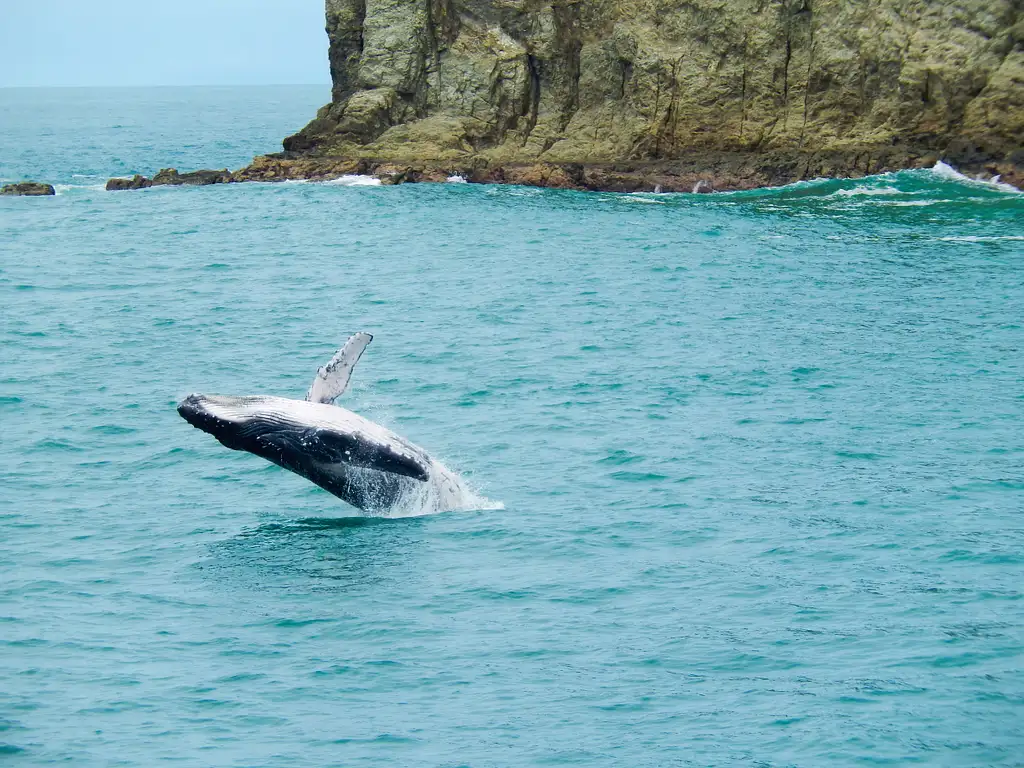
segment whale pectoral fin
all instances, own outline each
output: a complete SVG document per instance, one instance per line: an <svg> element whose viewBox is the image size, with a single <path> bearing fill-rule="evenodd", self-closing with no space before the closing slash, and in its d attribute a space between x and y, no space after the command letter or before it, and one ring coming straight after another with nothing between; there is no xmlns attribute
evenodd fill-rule
<svg viewBox="0 0 1024 768"><path fill-rule="evenodd" d="M353 370L366 347L372 340L372 334L360 332L350 337L346 343L334 356L327 365L319 368L315 379L308 391L305 400L329 405L346 390Z"/></svg>
<svg viewBox="0 0 1024 768"><path fill-rule="evenodd" d="M343 463L408 477L420 481L426 481L429 476L429 468L423 461L414 455L402 452L387 444L359 434L351 434L320 428L305 430L300 441L305 452L320 461L327 463Z"/></svg>

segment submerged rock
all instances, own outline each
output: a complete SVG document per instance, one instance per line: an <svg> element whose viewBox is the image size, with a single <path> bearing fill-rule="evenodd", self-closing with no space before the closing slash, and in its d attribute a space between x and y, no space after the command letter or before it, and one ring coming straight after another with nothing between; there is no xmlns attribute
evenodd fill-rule
<svg viewBox="0 0 1024 768"><path fill-rule="evenodd" d="M333 98L304 129L284 141L285 154L258 159L236 179L327 178L343 167L388 167L387 181L433 178L452 171L469 179L594 189L701 191L746 188L821 176L850 176L931 165L941 158L972 174L1002 175L1004 181L1024 186L1024 18L1016 0L879 0L873 3L815 0L751 3L741 0L590 0L586 2L494 0L326 0Z"/></svg>
<svg viewBox="0 0 1024 768"><path fill-rule="evenodd" d="M49 184L36 182L22 182L5 185L0 189L0 195L15 196L50 196L55 195L55 190L53 186Z"/></svg>

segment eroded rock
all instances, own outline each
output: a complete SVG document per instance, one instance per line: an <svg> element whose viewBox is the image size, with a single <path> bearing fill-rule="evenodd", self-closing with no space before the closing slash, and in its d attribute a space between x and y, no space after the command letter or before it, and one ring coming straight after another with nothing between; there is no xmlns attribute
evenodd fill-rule
<svg viewBox="0 0 1024 768"><path fill-rule="evenodd" d="M147 188L157 186L175 186L186 185L199 186L223 183L229 183L236 180L234 174L227 169L217 170L199 170L182 174L173 168L162 169L151 179L138 174L131 178L113 178L108 181L105 188L109 191L131 190Z"/></svg>
<svg viewBox="0 0 1024 768"><path fill-rule="evenodd" d="M200 186L232 182L232 172L226 169L218 170L198 170L181 174L174 168L161 169L153 178L152 182L154 186L170 185L174 186L183 185Z"/></svg>
<svg viewBox="0 0 1024 768"><path fill-rule="evenodd" d="M104 187L108 191L117 191L141 189L153 186L153 180L137 174L131 178L110 178Z"/></svg>
<svg viewBox="0 0 1024 768"><path fill-rule="evenodd" d="M51 196L55 195L55 190L53 186L47 183L31 182L22 182L5 185L0 189L0 195L13 196Z"/></svg>

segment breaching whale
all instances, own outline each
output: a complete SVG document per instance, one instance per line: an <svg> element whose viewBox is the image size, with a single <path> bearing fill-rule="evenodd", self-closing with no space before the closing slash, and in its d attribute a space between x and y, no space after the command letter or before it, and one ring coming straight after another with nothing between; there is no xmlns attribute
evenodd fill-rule
<svg viewBox="0 0 1024 768"><path fill-rule="evenodd" d="M178 405L177 411L190 425L210 434L230 449L250 452L303 477L363 511L378 512L399 508L427 511L444 511L469 507L477 498L460 477L415 445L382 426L333 403L347 388L353 369L372 337L369 333L356 333L317 374L304 401L272 396L226 396L191 394Z"/></svg>

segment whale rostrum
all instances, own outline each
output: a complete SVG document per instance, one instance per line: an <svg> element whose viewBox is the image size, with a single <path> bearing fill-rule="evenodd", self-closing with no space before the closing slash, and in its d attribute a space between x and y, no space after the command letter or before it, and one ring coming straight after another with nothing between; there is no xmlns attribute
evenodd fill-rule
<svg viewBox="0 0 1024 768"><path fill-rule="evenodd" d="M208 433L230 449L250 452L305 478L357 508L370 512L382 512L398 507L410 507L422 511L443 511L467 507L476 497L459 476L428 455L426 451L384 427L333 403L347 388L353 369L373 336L357 332L318 373L304 401L272 396L228 396L191 394L178 405L178 413L193 426Z"/></svg>

